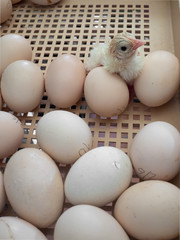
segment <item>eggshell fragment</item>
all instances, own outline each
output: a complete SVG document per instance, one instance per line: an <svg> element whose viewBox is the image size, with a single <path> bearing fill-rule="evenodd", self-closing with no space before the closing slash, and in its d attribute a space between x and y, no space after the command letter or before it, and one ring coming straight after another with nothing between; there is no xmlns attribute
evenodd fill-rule
<svg viewBox="0 0 180 240"><path fill-rule="evenodd" d="M27 60L31 61L32 57L32 49L29 41L22 36L21 36L17 34L8 34L1 37L0 38L0 78L2 74L2 73L7 66L11 63L18 60Z"/></svg>
<svg viewBox="0 0 180 240"><path fill-rule="evenodd" d="M76 161L78 158L91 149L92 145L92 135L90 129L84 120L79 117L73 113L66 111L60 110L56 110L46 114L42 117L38 123L37 128L37 140L40 147L46 152L55 160L61 163L70 164Z"/></svg>
<svg viewBox="0 0 180 240"><path fill-rule="evenodd" d="M77 103L77 101L81 98L83 91L84 84L86 73L85 68L83 64L79 58L73 55L68 54L64 54L54 60L49 66L46 73L45 86L47 93L51 103L60 108L66 108L71 106Z"/></svg>
<svg viewBox="0 0 180 240"><path fill-rule="evenodd" d="M78 205L73 207L72 207L65 211L60 217L57 222L55 226L54 236L54 240L60 240L58 239L65 240L90 240L94 239L103 240L129 240L129 238L123 229L117 221L109 214L103 210L99 208L93 206L87 205Z"/></svg>
<svg viewBox="0 0 180 240"><path fill-rule="evenodd" d="M166 240L173 239L178 237L179 231L179 216L180 212L179 205L180 190L172 184L164 181L154 180L150 180L142 182L136 184L124 191L117 201L115 205L114 212L115 217L129 235L137 239L142 240L157 240L161 239Z"/></svg>
<svg viewBox="0 0 180 240"><path fill-rule="evenodd" d="M129 155L131 159L133 165L139 177L144 180L152 179L156 179L169 181L176 176L180 169L180 134L178 130L172 125L166 122L160 121L156 121L148 124L141 129L137 134L133 140L130 149L130 153Z"/></svg>
<svg viewBox="0 0 180 240"><path fill-rule="evenodd" d="M128 104L129 100L129 93L128 88L124 80L121 79L120 76L116 75L117 74L112 74L107 71L102 67L97 67L90 71L87 76L85 81L84 90L85 97L88 105L91 109L93 111L97 114L104 117L110 117L121 114L126 108Z"/></svg>
<svg viewBox="0 0 180 240"><path fill-rule="evenodd" d="M52 224L57 220L61 213L63 207L64 195L62 178L59 170L55 163L47 154L42 151L38 149L30 148L25 148L20 150L13 155L8 162L5 169L4 176L4 181L6 193L9 201L12 207L19 217L20 217L40 228L44 228Z"/></svg>
<svg viewBox="0 0 180 240"><path fill-rule="evenodd" d="M85 154L77 160L68 173L65 180L65 194L68 200L74 205L79 204L88 204L98 206L103 206L110 202L114 200L129 186L132 176L132 168L130 160L128 156L121 150L117 148L107 146L95 148Z"/></svg>
<svg viewBox="0 0 180 240"><path fill-rule="evenodd" d="M21 123L18 119L18 118L13 115L9 113L4 111L0 111L0 159L2 159L9 156L15 152L17 150L21 143L23 138L24 132Z"/></svg>
<svg viewBox="0 0 180 240"><path fill-rule="evenodd" d="M11 15L12 11L12 4L11 0L0 0L0 11L1 9L0 14L0 23L3 23L9 19Z"/></svg>
<svg viewBox="0 0 180 240"><path fill-rule="evenodd" d="M135 80L134 85L135 92L138 99L144 104L151 107L155 107L160 106L168 102L176 93L180 84L180 67L178 58L173 54L169 52L161 50L162 51L155 51L149 54L145 59L144 67L139 77Z"/></svg>
<svg viewBox="0 0 180 240"><path fill-rule="evenodd" d="M5 205L6 200L6 196L4 186L4 181L2 172L0 170L0 213L1 213Z"/></svg>
<svg viewBox="0 0 180 240"><path fill-rule="evenodd" d="M1 89L3 98L6 103L10 109L16 112L26 112L31 111L38 106L41 100L44 93L44 80L43 73L39 67L34 63L30 61L24 60L19 60L10 64L4 71L2 75L1 82Z"/></svg>
<svg viewBox="0 0 180 240"><path fill-rule="evenodd" d="M0 239L6 239L23 240L27 239L27 237L31 240L47 240L47 239L41 231L34 226L28 222L16 217L13 217L7 216L5 217L0 217Z"/></svg>
<svg viewBox="0 0 180 240"><path fill-rule="evenodd" d="M51 5L56 3L60 1L61 0L30 0L34 3L40 5Z"/></svg>

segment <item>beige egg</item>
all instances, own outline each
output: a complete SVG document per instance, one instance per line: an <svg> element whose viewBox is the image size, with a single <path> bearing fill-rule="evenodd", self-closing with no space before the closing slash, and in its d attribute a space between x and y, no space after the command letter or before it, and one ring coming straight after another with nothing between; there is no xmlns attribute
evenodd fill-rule
<svg viewBox="0 0 180 240"><path fill-rule="evenodd" d="M73 205L82 204L88 204L98 206L103 206L113 201L118 198L121 193L128 187L131 181L132 177L132 166L129 158L123 151L119 149L114 147L105 146L103 147L98 147L91 150L78 159L71 168L66 177L65 182L65 194L67 198Z"/></svg>
<svg viewBox="0 0 180 240"><path fill-rule="evenodd" d="M48 68L46 73L45 86L47 93L51 103L60 108L66 108L71 106L77 103L81 97L83 92L83 88L86 74L85 69L83 64L79 58L73 55L68 54L64 54L52 61Z"/></svg>
<svg viewBox="0 0 180 240"><path fill-rule="evenodd" d="M61 163L70 164L76 161L78 158L91 149L92 145L92 135L90 129L84 120L75 114L67 111L60 110L56 110L46 114L42 117L38 123L37 128L37 140L40 147L46 152L55 160Z"/></svg>
<svg viewBox="0 0 180 240"><path fill-rule="evenodd" d="M0 217L0 239L4 239L23 240L27 239L27 238L31 240L47 240L47 239L41 231L37 228L28 222L24 220L17 217L6 216L4 217Z"/></svg>
<svg viewBox="0 0 180 240"><path fill-rule="evenodd" d="M4 183L7 196L10 203L12 207L19 217L20 217L40 228L44 228L52 224L57 220L61 213L63 207L64 195L62 178L59 170L57 166L53 160L45 153L41 150L33 148L25 148L20 150L13 155L8 162L5 169L4 176Z"/></svg>
<svg viewBox="0 0 180 240"><path fill-rule="evenodd" d="M4 185L4 181L2 172L0 170L0 214L4 208L6 200L6 195Z"/></svg>
<svg viewBox="0 0 180 240"><path fill-rule="evenodd" d="M123 229L117 221L109 214L103 210L97 207L88 205L78 205L73 207L72 207L65 211L60 217L57 222L55 226L54 236L54 240L90 240L94 239L103 240L129 240L129 238Z"/></svg>
<svg viewBox="0 0 180 240"><path fill-rule="evenodd" d="M7 66L11 63L17 60L27 60L31 61L32 57L32 49L30 45L30 42L22 36L15 34L7 34L0 38L0 78L2 74L2 73Z"/></svg>
<svg viewBox="0 0 180 240"><path fill-rule="evenodd" d="M162 51L155 51L151 53L145 58L145 62L144 67L140 76L135 80L134 85L135 92L138 99L144 104L151 107L155 107L160 106L168 102L176 93L180 84L180 72L179 61L177 57L173 54L169 52L161 50Z"/></svg>
<svg viewBox="0 0 180 240"><path fill-rule="evenodd" d="M1 8L0 15L0 23L4 23L6 21L11 17L12 11L12 4L11 0L0 0L0 10Z"/></svg>
<svg viewBox="0 0 180 240"><path fill-rule="evenodd" d="M21 123L18 119L18 118L13 115L9 113L4 111L0 111L0 159L2 159L9 156L15 152L17 150L21 143L24 135L24 132Z"/></svg>
<svg viewBox="0 0 180 240"><path fill-rule="evenodd" d="M130 152L129 156L130 156L132 163L139 177L144 180L155 179L164 180L168 181L176 176L180 169L180 134L178 130L172 125L166 122L160 121L156 121L148 124L141 129L137 134L131 143Z"/></svg>
<svg viewBox="0 0 180 240"><path fill-rule="evenodd" d="M173 239L178 237L179 231L179 217L180 211L179 207L180 191L177 187L170 183L164 181L154 180L151 180L142 182L136 184L124 191L117 201L115 205L114 212L115 217L128 234L133 237L140 240L157 240L161 239L166 240Z"/></svg>
<svg viewBox="0 0 180 240"><path fill-rule="evenodd" d="M40 5L51 5L56 3L60 1L61 0L30 0L34 3Z"/></svg>
<svg viewBox="0 0 180 240"><path fill-rule="evenodd" d="M1 89L0 92L0 110L2 110L3 101L2 98L1 93Z"/></svg>
<svg viewBox="0 0 180 240"><path fill-rule="evenodd" d="M12 4L15 4L23 0L11 0Z"/></svg>
<svg viewBox="0 0 180 240"><path fill-rule="evenodd" d="M4 71L2 75L1 82L1 90L3 98L7 105L10 109L16 112L26 112L31 111L38 106L41 100L44 93L44 80L43 73L39 67L34 63L30 61L24 60L19 60L10 64Z"/></svg>
<svg viewBox="0 0 180 240"><path fill-rule="evenodd" d="M110 117L121 114L126 108L128 104L129 98L129 93L128 88L124 80L121 79L119 75L109 73L102 67L98 67L92 70L91 70L87 76L85 81L84 92L87 103L91 110L97 114L104 117Z"/></svg>

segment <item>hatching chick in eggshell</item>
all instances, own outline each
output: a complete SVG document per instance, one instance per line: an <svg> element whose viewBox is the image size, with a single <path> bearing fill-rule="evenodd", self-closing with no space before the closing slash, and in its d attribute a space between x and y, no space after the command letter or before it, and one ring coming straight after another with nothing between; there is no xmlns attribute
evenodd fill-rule
<svg viewBox="0 0 180 240"><path fill-rule="evenodd" d="M117 35L108 43L100 44L91 51L90 56L87 60L85 64L86 70L89 71L98 66L104 66L105 69L111 73L117 73L130 85L134 84L133 83L134 79L136 79L140 73L142 69L144 61L143 60L143 56L141 56L139 50L137 49L145 44L145 42L135 39L135 38L132 34L128 33L122 33L118 35Z"/></svg>

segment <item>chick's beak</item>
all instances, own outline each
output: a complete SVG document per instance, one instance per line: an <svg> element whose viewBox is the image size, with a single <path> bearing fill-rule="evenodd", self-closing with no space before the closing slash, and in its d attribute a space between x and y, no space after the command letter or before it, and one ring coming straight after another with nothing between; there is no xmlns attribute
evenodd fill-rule
<svg viewBox="0 0 180 240"><path fill-rule="evenodd" d="M136 39L130 39L129 37L129 39L133 44L133 48L131 49L135 50L140 47L144 45L146 42Z"/></svg>

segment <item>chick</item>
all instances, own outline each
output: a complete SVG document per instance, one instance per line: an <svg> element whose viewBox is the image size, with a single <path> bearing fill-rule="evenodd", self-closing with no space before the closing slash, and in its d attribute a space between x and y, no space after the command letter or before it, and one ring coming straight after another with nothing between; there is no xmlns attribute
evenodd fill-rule
<svg viewBox="0 0 180 240"><path fill-rule="evenodd" d="M140 73L142 69L144 61L143 57L138 50L138 48L145 44L145 42L135 39L130 33L123 33L119 35L117 35L108 43L100 44L91 51L90 56L85 64L85 67L87 71L89 71L98 66L104 66L105 69L111 73L116 73L120 75L129 85L132 85L134 80L135 80Z"/></svg>

